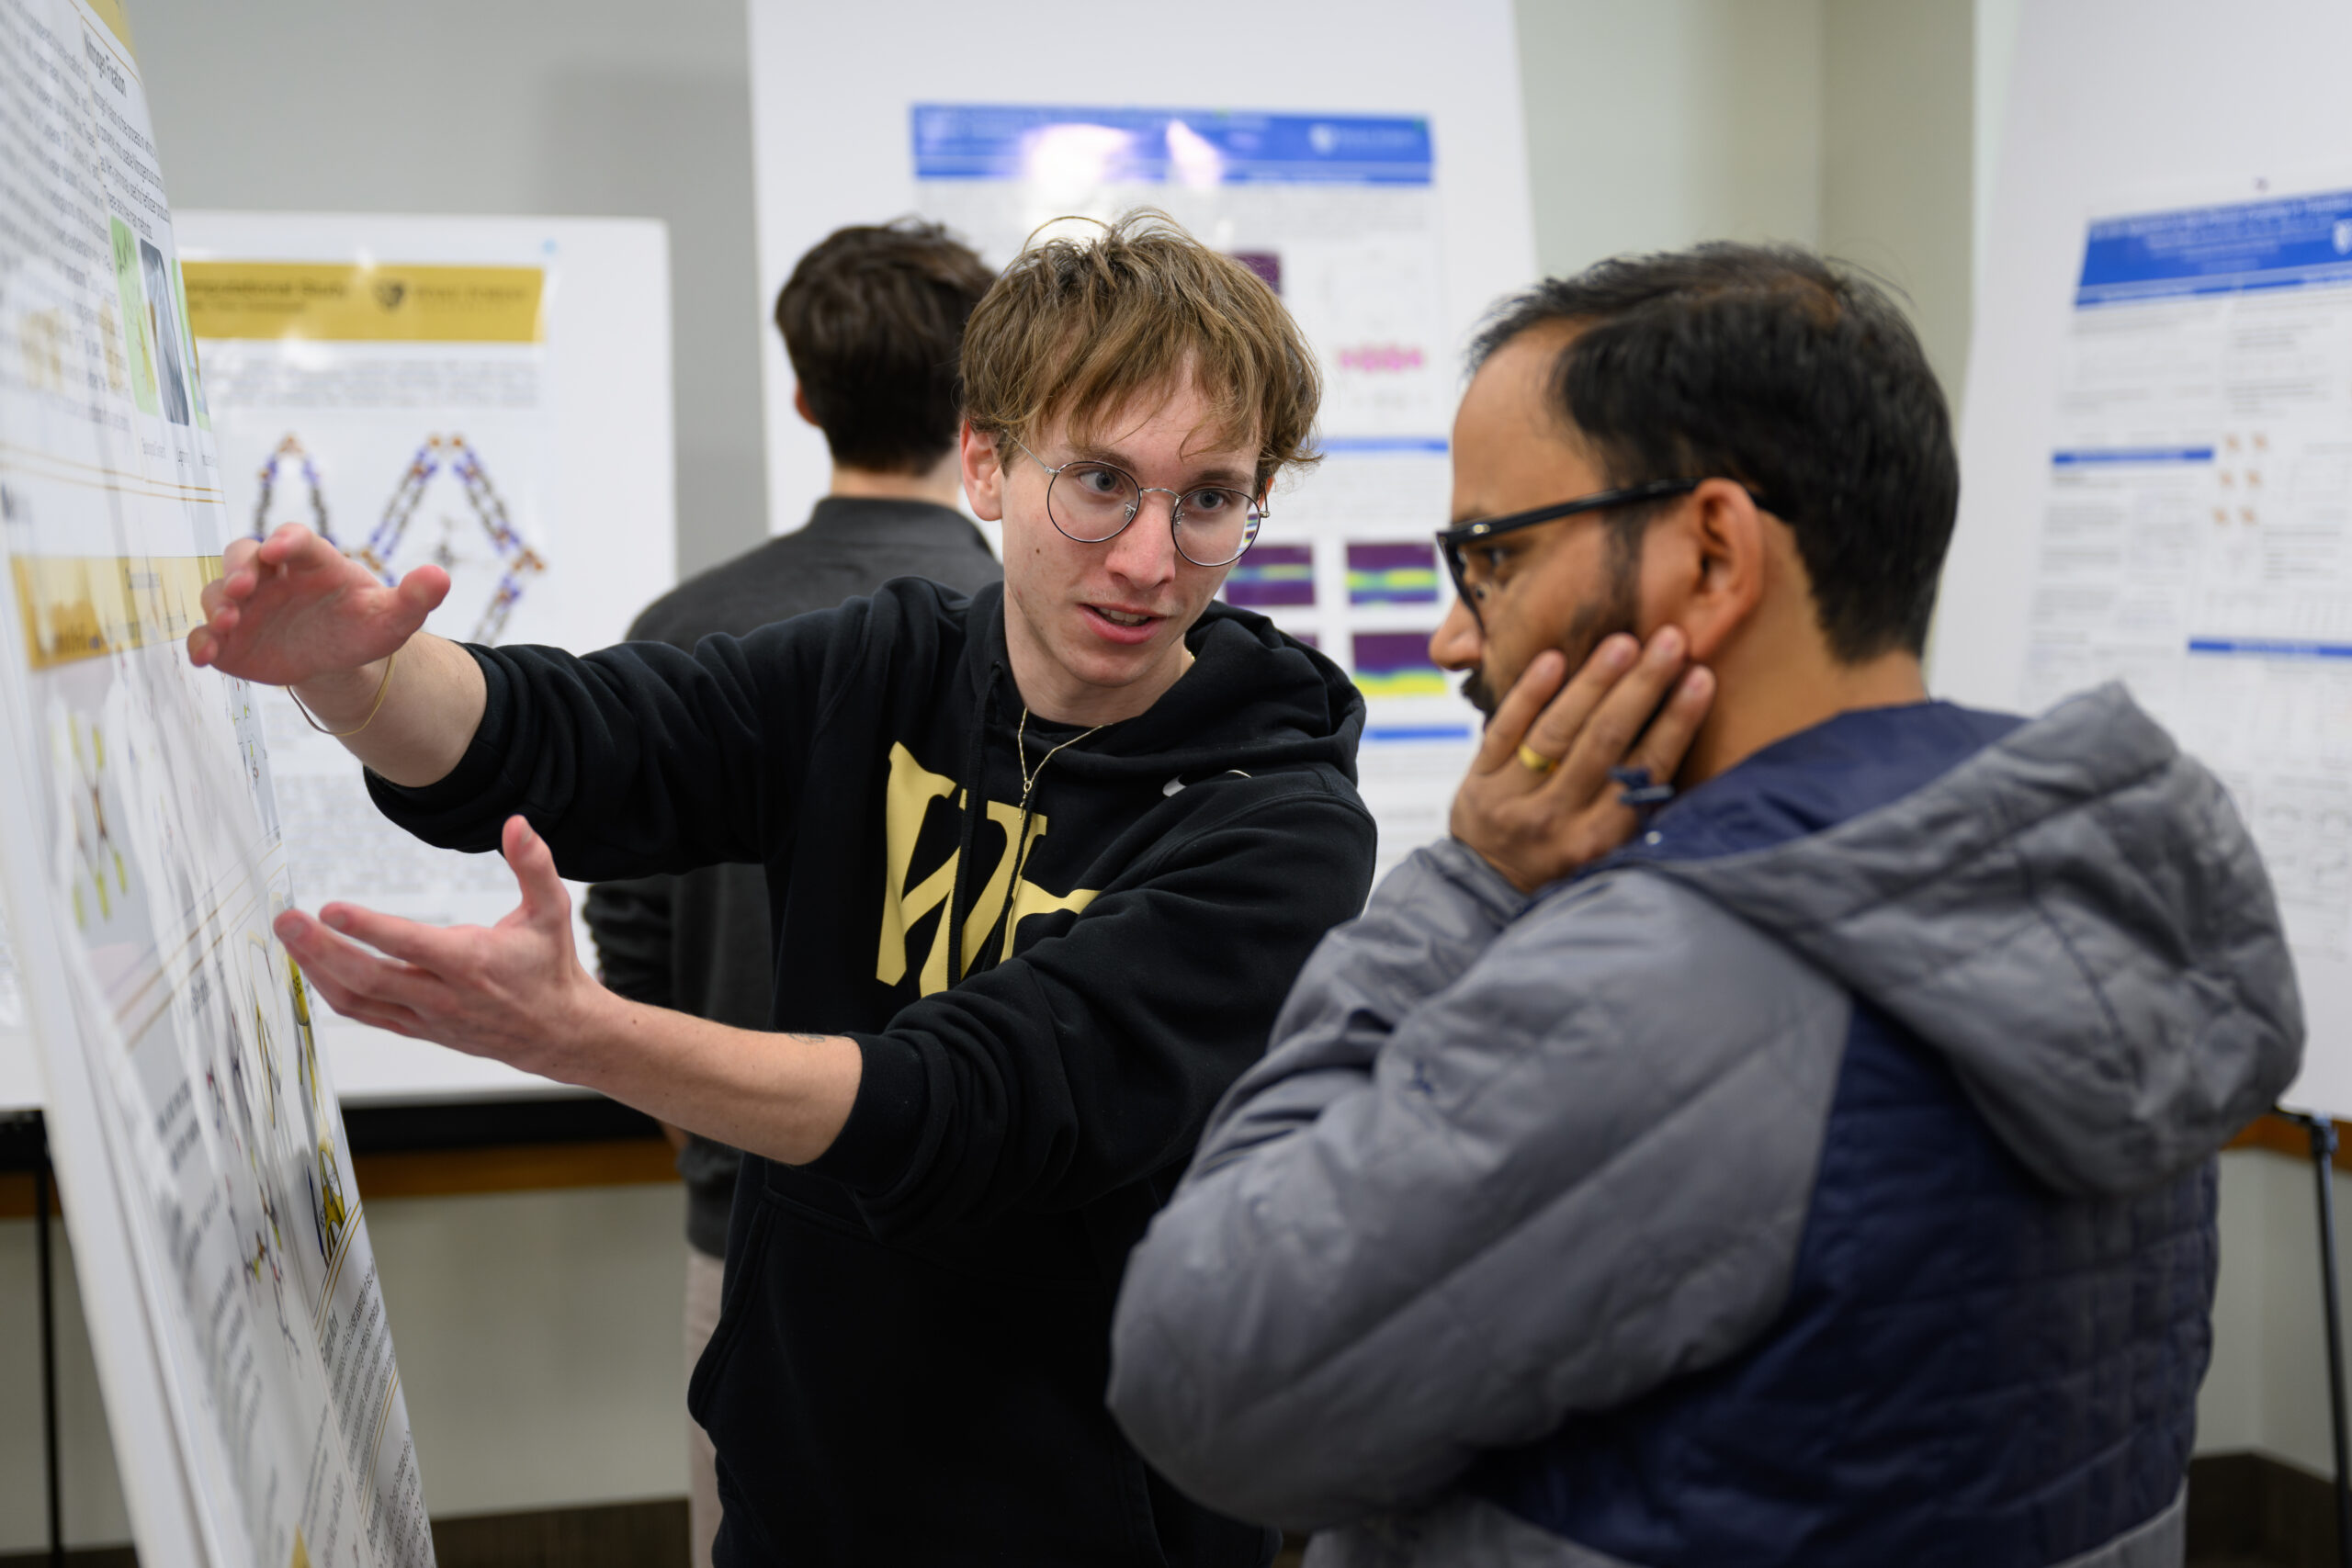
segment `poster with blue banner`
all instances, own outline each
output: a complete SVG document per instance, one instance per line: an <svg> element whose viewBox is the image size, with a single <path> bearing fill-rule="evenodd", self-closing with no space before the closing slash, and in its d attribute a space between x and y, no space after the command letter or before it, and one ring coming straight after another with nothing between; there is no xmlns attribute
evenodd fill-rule
<svg viewBox="0 0 2352 1568"><path fill-rule="evenodd" d="M2122 679L2181 741L2223 776L2265 852L2293 942L2305 956L2352 957L2352 182L2247 201L2140 209L2089 222L2080 254L2046 472L2021 701L2031 709L2104 680Z"/></svg>

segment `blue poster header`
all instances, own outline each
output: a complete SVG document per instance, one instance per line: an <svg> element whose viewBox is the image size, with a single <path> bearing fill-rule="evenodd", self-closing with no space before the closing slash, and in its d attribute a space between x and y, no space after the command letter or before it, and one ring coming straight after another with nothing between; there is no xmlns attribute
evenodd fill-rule
<svg viewBox="0 0 2352 1568"><path fill-rule="evenodd" d="M2178 447L2088 448L2055 451L2052 455L2052 466L2063 468L2090 466L2140 466L2164 464L2199 464L2212 461L2215 450L2210 446Z"/></svg>
<svg viewBox="0 0 2352 1568"><path fill-rule="evenodd" d="M2185 209L2102 220L2090 226L2075 304L2078 308L2151 299L2292 288L2352 286L2352 190Z"/></svg>
<svg viewBox="0 0 2352 1568"><path fill-rule="evenodd" d="M1199 186L1256 183L1296 183L1428 186L1434 164L1429 121L1421 117L1314 116L1203 110L917 104L910 110L915 168L918 179L1020 179L1080 175L1090 183L1170 184Z"/></svg>
<svg viewBox="0 0 2352 1568"><path fill-rule="evenodd" d="M2248 656L2273 659L2296 659L2335 660L2352 660L2352 645L2294 639L2248 638L2190 638L2187 644L2189 654Z"/></svg>

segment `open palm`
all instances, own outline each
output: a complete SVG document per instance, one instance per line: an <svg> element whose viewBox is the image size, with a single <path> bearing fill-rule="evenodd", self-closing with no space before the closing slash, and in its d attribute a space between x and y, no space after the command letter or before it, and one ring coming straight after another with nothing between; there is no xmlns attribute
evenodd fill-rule
<svg viewBox="0 0 2352 1568"><path fill-rule="evenodd" d="M397 650L416 632L450 590L447 573L435 566L419 567L391 588L308 528L288 523L263 540L238 540L223 553L224 575L203 589L200 603L208 619L187 636L191 661L255 682L287 686L368 664Z"/></svg>

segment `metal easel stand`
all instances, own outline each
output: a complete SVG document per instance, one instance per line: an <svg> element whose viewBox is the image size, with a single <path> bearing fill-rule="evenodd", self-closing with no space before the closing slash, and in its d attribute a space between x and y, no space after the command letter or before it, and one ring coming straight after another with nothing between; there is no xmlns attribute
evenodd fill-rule
<svg viewBox="0 0 2352 1568"><path fill-rule="evenodd" d="M34 1170L35 1232L40 1302L44 1462L49 1554L51 1568L63 1568L65 1560L62 1532L55 1329L51 1245L51 1168L45 1156Z"/></svg>
<svg viewBox="0 0 2352 1568"><path fill-rule="evenodd" d="M2328 1390L2334 1450L2337 1559L2344 1568L2352 1568L2352 1459L2347 1458L2347 1426L2339 1295L2339 1279L2334 1221L2331 1173L2337 1140L2334 1122L2328 1117L2281 1109L2275 1113L2302 1125L2309 1135L2314 1171L2328 1379Z"/></svg>
<svg viewBox="0 0 2352 1568"><path fill-rule="evenodd" d="M43 1450L49 1562L52 1568L64 1568L61 1483L56 1338L51 1215L53 1172L49 1157L44 1120L38 1111L0 1113L0 1169L28 1170L33 1178L33 1218L38 1276Z"/></svg>

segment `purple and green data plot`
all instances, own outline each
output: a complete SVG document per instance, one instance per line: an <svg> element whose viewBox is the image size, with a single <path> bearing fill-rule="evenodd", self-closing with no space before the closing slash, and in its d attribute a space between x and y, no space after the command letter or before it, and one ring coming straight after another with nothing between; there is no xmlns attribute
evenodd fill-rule
<svg viewBox="0 0 2352 1568"><path fill-rule="evenodd" d="M1258 545L1233 567L1225 582L1224 596L1233 605L1252 609L1310 607L1315 604L1315 582L1311 545Z"/></svg>
<svg viewBox="0 0 2352 1568"><path fill-rule="evenodd" d="M1394 543L1350 543L1347 547L1347 585L1351 605L1408 604L1434 604L1439 597L1439 577L1434 547L1427 541Z"/></svg>
<svg viewBox="0 0 2352 1568"><path fill-rule="evenodd" d="M1445 696L1451 689L1445 674L1429 657L1430 634L1426 632L1357 632L1352 638L1355 684L1369 697Z"/></svg>

